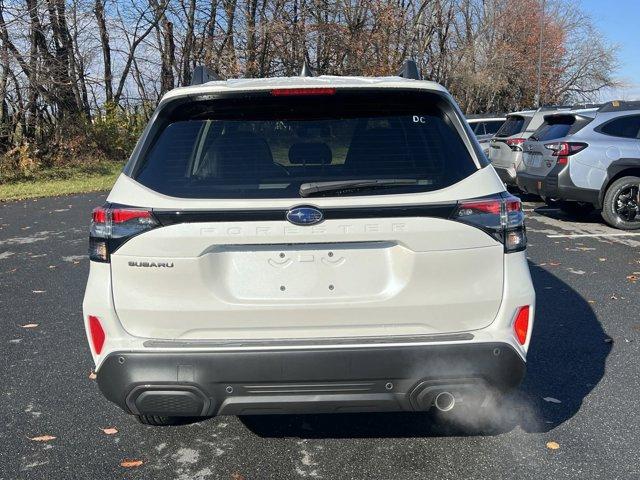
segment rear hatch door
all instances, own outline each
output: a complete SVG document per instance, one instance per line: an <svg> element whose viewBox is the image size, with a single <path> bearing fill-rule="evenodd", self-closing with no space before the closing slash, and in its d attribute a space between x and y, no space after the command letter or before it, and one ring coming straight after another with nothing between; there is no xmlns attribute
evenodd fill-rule
<svg viewBox="0 0 640 480"><path fill-rule="evenodd" d="M507 142L511 139L519 138L525 130L529 118L521 115L509 115L494 137L490 140L489 157L492 164L497 167L506 169L514 167L519 151L513 150Z"/></svg>
<svg viewBox="0 0 640 480"><path fill-rule="evenodd" d="M545 116L542 125L534 132L530 136L523 146L523 163L526 172L530 174L544 177L557 165L558 156L554 156L554 150L545 146L564 141L570 141L570 136L577 132L592 120L588 110L587 113L564 113Z"/></svg>
<svg viewBox="0 0 640 480"><path fill-rule="evenodd" d="M492 170L478 167L458 116L445 98L431 94L339 93L319 96L256 95L181 107L169 114L156 140L130 178L123 175L108 199L117 203L136 198L138 205L152 209L161 226L131 238L111 256L114 304L124 329L137 336L170 339L282 339L420 335L467 331L491 324L501 304L503 285L503 245L478 228L450 220L458 199L487 195L504 190ZM357 179L406 180L395 185L325 191L305 197L300 195L303 184Z"/></svg>

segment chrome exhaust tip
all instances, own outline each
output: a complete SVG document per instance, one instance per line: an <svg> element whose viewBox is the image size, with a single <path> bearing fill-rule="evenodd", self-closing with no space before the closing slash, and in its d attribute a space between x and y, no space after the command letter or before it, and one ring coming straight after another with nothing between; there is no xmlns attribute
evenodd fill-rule
<svg viewBox="0 0 640 480"><path fill-rule="evenodd" d="M447 412L453 409L455 405L456 401L454 395L447 391L443 391L436 395L434 402L435 407L442 412Z"/></svg>

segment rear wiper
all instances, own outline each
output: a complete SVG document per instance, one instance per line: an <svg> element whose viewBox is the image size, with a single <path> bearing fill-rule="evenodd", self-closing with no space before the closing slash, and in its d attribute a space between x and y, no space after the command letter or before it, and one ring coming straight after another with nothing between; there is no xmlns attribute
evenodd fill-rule
<svg viewBox="0 0 640 480"><path fill-rule="evenodd" d="M386 188L405 185L414 185L418 183L417 179L372 179L370 180L351 180L341 181L313 182L301 184L299 191L300 197L307 197L317 193L346 191L346 192L379 188Z"/></svg>

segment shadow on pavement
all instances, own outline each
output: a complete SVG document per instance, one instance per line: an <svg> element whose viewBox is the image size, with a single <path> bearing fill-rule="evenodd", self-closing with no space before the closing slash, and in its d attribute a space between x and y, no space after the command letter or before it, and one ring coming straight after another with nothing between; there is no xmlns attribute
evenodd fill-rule
<svg viewBox="0 0 640 480"><path fill-rule="evenodd" d="M537 296L536 321L528 357L527 374L520 389L507 397L499 408L491 408L481 416L462 414L448 418L430 413L381 413L310 415L245 416L239 418L249 430L262 437L337 438L466 436L504 434L517 426L530 433L549 431L574 416L579 410L584 399L604 376L605 362L611 348L608 338L588 302L568 285L541 267L530 265Z"/></svg>

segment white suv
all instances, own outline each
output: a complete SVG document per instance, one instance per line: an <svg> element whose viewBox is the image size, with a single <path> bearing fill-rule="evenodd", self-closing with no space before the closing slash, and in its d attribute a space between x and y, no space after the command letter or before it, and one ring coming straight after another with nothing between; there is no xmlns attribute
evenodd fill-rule
<svg viewBox="0 0 640 480"><path fill-rule="evenodd" d="M452 96L437 83L397 77L374 78L324 76L216 81L173 90L164 96L105 205L94 209L90 240L90 271L83 305L85 324L100 388L107 398L149 425L173 424L181 418L231 414L294 413L449 410L456 405L473 405L517 386L523 377L533 321L535 296L525 255L526 237L520 200L509 195L483 154Z"/></svg>

